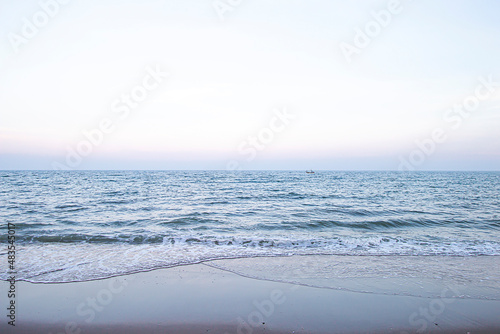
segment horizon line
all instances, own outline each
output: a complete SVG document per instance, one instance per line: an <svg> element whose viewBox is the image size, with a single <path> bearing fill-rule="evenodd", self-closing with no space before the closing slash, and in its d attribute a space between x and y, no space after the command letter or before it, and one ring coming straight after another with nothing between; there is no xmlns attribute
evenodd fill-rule
<svg viewBox="0 0 500 334"><path fill-rule="evenodd" d="M305 169L250 169L238 170L216 169L69 169L65 170L43 169L0 169L0 172L32 171L42 171L46 172L50 171L57 172L81 172L104 171L214 171L237 172L247 172L270 171L301 171L333 172L396 172L407 173L430 172L500 172L500 169L496 170L471 170L467 169L461 170L449 170L445 169L441 170L407 170L381 169Z"/></svg>

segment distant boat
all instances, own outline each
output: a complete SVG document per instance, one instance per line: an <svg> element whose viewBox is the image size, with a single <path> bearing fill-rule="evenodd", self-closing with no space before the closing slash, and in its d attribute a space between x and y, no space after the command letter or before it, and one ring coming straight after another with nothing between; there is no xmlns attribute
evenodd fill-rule
<svg viewBox="0 0 500 334"><path fill-rule="evenodd" d="M310 171L306 171L306 173L311 174L312 174L316 173L312 170L308 170Z"/></svg>

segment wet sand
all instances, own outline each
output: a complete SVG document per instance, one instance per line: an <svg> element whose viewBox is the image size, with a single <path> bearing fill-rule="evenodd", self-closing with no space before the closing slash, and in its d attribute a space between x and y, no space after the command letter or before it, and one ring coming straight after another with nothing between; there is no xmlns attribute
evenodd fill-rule
<svg viewBox="0 0 500 334"><path fill-rule="evenodd" d="M3 312L0 333L182 333L368 333L500 333L500 300L452 297L453 293L443 290L441 297L422 297L390 294L391 286L401 285L401 280L394 278L364 278L379 287L383 285L385 293L348 291L342 289L322 288L251 278L214 267L222 262L213 261L204 263L157 270L86 282L40 284L16 282L16 327L7 324L7 298L8 282L0 282L0 292ZM496 263L499 259L492 257L491 261Z"/></svg>

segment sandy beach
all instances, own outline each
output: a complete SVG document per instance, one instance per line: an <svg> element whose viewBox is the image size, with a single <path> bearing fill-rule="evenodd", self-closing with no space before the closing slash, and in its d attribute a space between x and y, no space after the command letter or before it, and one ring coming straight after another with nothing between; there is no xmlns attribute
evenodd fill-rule
<svg viewBox="0 0 500 334"><path fill-rule="evenodd" d="M0 126L0 334L500 334L500 1L324 0L202 0L107 0L85 1L53 0L1 1Z"/></svg>
<svg viewBox="0 0 500 334"><path fill-rule="evenodd" d="M264 259L246 259L221 260L138 273L105 279L83 282L43 284L39 283L17 282L16 313L15 327L8 325L5 317L0 326L0 333L211 333L446 333L498 333L500 329L500 301L468 297L455 290L466 288L473 292L475 287L445 287L434 297L420 297L402 294L402 278L376 276L363 279L365 287L371 286L371 291L359 292L350 290L361 290L359 281L340 276L335 283L336 287L317 287L245 277L240 272L242 267L254 268L253 275L260 269L255 265ZM287 264L305 262L304 257L266 259L266 263L274 263L277 272L283 271ZM495 274L494 266L498 267L499 258L492 256L478 259ZM339 257L317 257L307 257L307 261L347 261ZM2 280L0 294L6 295L10 284ZM363 257L349 257L349 262L366 261ZM405 263L413 261L418 267L418 259L406 258ZM296 273L299 280L308 276L304 273ZM414 290L409 282L406 292ZM235 266L229 271L220 267Z"/></svg>

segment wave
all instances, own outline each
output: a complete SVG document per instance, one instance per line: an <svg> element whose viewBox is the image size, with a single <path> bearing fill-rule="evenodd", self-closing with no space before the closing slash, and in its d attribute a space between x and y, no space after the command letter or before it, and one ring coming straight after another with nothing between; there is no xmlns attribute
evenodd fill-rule
<svg viewBox="0 0 500 334"><path fill-rule="evenodd" d="M90 243L74 244L50 243L36 243L19 246L17 250L20 259L17 270L19 279L34 282L63 282L91 280L138 272L221 259L320 255L379 257L418 256L473 257L488 255L500 255L500 244L490 242L459 242L447 241L440 244L434 244L408 239L380 237L352 238L345 237L334 240L293 240L261 238L248 239L244 238L204 238L193 236L187 237L164 238L161 243L151 244L94 244ZM8 277L7 272L0 272L0 280ZM375 258L374 262L381 262Z"/></svg>
<svg viewBox="0 0 500 334"><path fill-rule="evenodd" d="M18 243L25 246L49 244L90 245L141 245L179 247L190 248L202 247L206 253L239 249L243 255L248 250L257 250L271 254L276 252L290 254L317 253L339 255L353 254L360 255L471 255L500 255L500 243L492 240L456 240L449 238L432 236L415 238L396 236L370 235L364 236L344 236L307 238L276 236L256 236L252 237L238 236L205 235L189 234L174 236L157 234L148 236L131 233L124 233L113 235L97 234L80 234L69 234L61 236L53 235L42 235L26 237L18 236Z"/></svg>
<svg viewBox="0 0 500 334"><path fill-rule="evenodd" d="M75 204L62 204L54 207L57 210L55 211L72 212L87 210L90 208L83 206Z"/></svg>

